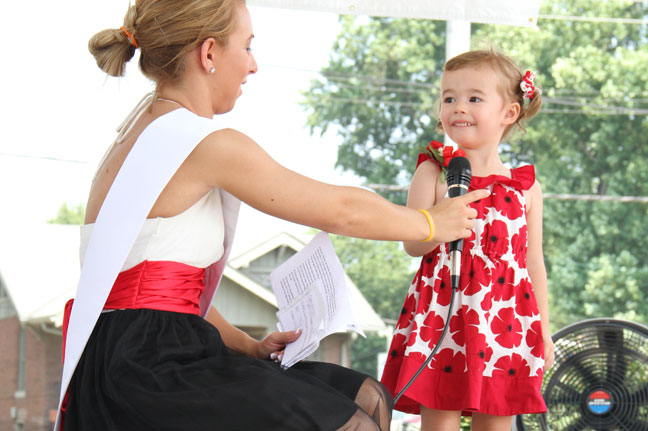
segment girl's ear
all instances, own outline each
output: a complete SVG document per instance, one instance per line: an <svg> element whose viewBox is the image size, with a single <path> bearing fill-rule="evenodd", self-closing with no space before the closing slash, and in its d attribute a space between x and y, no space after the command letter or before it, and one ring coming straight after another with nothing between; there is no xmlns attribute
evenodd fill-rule
<svg viewBox="0 0 648 431"><path fill-rule="evenodd" d="M503 122L503 125L510 125L515 123L519 117L521 110L520 104L517 102L511 102L506 110Z"/></svg>

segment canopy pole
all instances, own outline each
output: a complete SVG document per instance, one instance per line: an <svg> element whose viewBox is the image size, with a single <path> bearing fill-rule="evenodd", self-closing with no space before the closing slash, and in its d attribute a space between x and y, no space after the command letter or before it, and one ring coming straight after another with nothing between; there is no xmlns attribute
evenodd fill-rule
<svg viewBox="0 0 648 431"><path fill-rule="evenodd" d="M471 28L471 24L469 21L459 20L446 21L446 61L460 54L470 50ZM456 147L456 145L446 133L444 140L444 145L451 145Z"/></svg>

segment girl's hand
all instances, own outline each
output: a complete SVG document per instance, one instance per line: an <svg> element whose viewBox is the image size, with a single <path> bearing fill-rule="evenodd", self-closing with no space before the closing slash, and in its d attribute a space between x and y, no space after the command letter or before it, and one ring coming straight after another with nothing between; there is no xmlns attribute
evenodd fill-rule
<svg viewBox="0 0 648 431"><path fill-rule="evenodd" d="M545 367L545 371L549 369L553 366L555 359L554 344L552 339L549 335L545 337L543 337L544 351Z"/></svg>
<svg viewBox="0 0 648 431"><path fill-rule="evenodd" d="M270 334L258 343L256 353L256 357L263 359L279 359L283 355L283 351L286 345L287 344L293 342L298 339L301 334L301 330L299 329L295 331L280 332L276 331Z"/></svg>

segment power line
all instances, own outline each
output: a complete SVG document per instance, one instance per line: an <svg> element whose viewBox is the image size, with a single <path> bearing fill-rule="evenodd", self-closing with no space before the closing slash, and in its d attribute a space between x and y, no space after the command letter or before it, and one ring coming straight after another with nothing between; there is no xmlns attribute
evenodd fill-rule
<svg viewBox="0 0 648 431"><path fill-rule="evenodd" d="M543 101L550 103L561 105L575 106L610 111L624 115L644 115L648 114L648 109L638 108L633 108L618 106L614 106L591 104L586 104L579 102L562 99L557 99L545 97L544 96Z"/></svg>
<svg viewBox="0 0 648 431"><path fill-rule="evenodd" d="M0 152L0 156L5 157L23 158L34 159L46 160L63 162L83 164L88 164L91 162L81 160L77 160L60 158L48 156L33 155L14 153L10 153Z"/></svg>
<svg viewBox="0 0 648 431"><path fill-rule="evenodd" d="M631 115L636 116L648 116L648 109L615 107L611 107L596 105L593 110L575 109L571 110L567 109L557 109L545 108L541 109L538 115L543 114L574 114L585 115L608 116ZM326 97L322 100L321 104L332 102L337 103L346 103L367 105L369 104L390 106L403 107L411 107L424 111L433 109L433 106L418 102L363 98L333 97ZM593 106L586 104L578 105L584 108Z"/></svg>
<svg viewBox="0 0 648 431"><path fill-rule="evenodd" d="M543 197L560 200L569 200L592 201L620 202L625 203L648 203L648 197L642 196L621 196L599 195L588 195L566 194L543 193Z"/></svg>
<svg viewBox="0 0 648 431"><path fill-rule="evenodd" d="M417 87L427 89L427 94L437 98L438 88L437 84L405 81L358 74L331 73L288 66L272 65L273 67L299 71L319 75L328 79L334 85L341 88L354 88L360 90L368 90L390 94L396 93L415 94L423 94L411 87ZM542 101L549 103L591 108L588 112L575 110L560 110L544 109L540 112L549 113L571 113L598 115L632 115L639 116L648 115L648 109L645 108L595 104L588 103L563 97L555 98L545 96ZM399 104L406 106L417 106L411 101L402 102L391 100L379 100L364 98L332 98L328 100L364 103L382 103L390 105ZM604 98L578 96L577 99L590 99L599 101L645 103L648 99L644 98L602 97ZM554 92L562 93L580 94L576 90L564 89L544 89L547 94ZM378 87L370 83L398 85L403 87ZM343 84L336 81L350 81L355 79L360 80L359 84ZM600 93L592 91L587 93L595 95ZM636 95L643 96L648 94L643 92Z"/></svg>
<svg viewBox="0 0 648 431"><path fill-rule="evenodd" d="M641 19L627 18L601 17L576 16L558 15L543 15L538 15L538 20L542 19L553 20L570 21L583 22L606 23L622 24L639 25L643 25L648 24L648 22L645 18Z"/></svg>

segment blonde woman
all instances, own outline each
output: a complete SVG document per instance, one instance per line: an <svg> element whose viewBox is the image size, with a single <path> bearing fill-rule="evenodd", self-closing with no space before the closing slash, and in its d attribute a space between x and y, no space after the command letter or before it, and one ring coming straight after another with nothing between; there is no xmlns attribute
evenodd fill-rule
<svg viewBox="0 0 648 431"><path fill-rule="evenodd" d="M112 76L122 76L125 64L139 48L141 71L156 83L156 92L136 107L100 165L91 188L82 235L83 270L74 303L66 308L65 358L58 429L73 430L389 430L392 398L380 383L370 377L332 364L302 362L285 371L274 360L300 333L275 332L259 342L227 322L210 304L231 243L239 200L268 214L336 234L381 240L444 242L468 236L476 213L468 204L488 195L479 190L461 198L443 201L433 208L417 210L395 205L363 189L327 185L281 167L248 137L222 123L217 116L232 109L248 76L258 70L250 48L253 34L250 16L242 0L139 0L128 11L121 29L103 30L88 42L100 68Z"/></svg>

